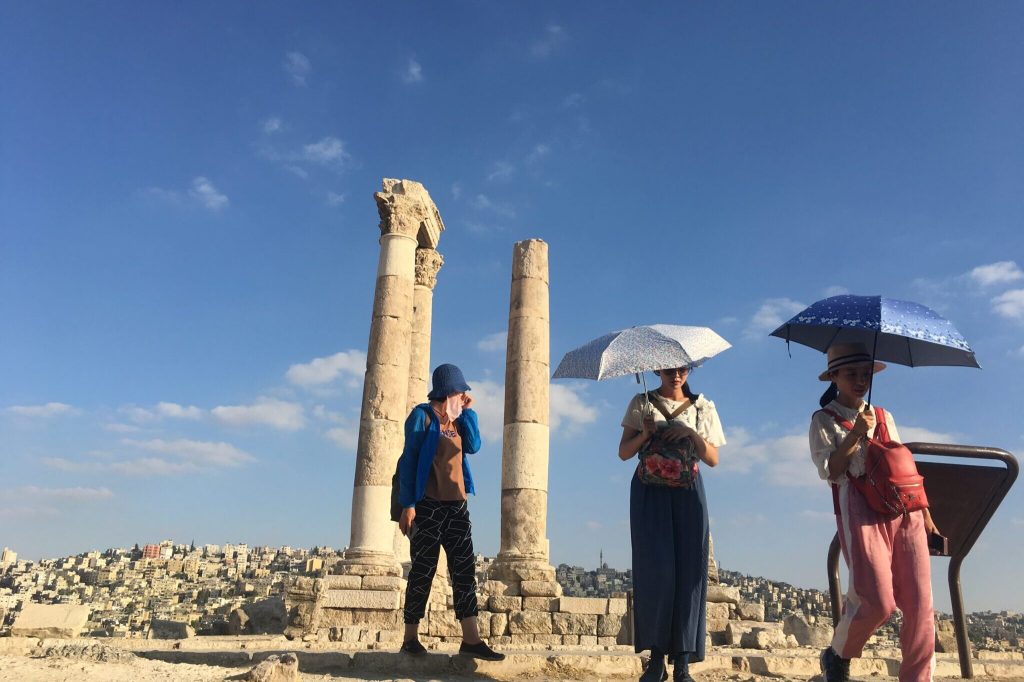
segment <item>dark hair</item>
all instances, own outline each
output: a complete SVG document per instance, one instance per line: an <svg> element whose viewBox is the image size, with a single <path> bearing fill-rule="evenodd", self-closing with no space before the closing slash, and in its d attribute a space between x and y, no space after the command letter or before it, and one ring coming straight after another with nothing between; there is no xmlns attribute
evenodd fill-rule
<svg viewBox="0 0 1024 682"><path fill-rule="evenodd" d="M820 407L825 407L830 402L837 398L838 394L838 388L835 382L831 382L829 386L819 400Z"/></svg>
<svg viewBox="0 0 1024 682"><path fill-rule="evenodd" d="M688 379L683 383L682 387L682 391L685 397L691 401L695 403L696 399L699 397L700 393L694 393L690 387ZM655 374L660 377L660 370L654 370ZM688 372L692 372L692 368L688 368Z"/></svg>

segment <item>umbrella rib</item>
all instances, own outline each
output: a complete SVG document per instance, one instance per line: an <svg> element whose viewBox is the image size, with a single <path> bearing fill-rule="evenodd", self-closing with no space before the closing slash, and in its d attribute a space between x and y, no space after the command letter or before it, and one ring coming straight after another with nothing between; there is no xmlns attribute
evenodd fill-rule
<svg viewBox="0 0 1024 682"><path fill-rule="evenodd" d="M912 348L909 337L905 337L906 339L908 355L909 363L909 367L915 367L913 359Z"/></svg>

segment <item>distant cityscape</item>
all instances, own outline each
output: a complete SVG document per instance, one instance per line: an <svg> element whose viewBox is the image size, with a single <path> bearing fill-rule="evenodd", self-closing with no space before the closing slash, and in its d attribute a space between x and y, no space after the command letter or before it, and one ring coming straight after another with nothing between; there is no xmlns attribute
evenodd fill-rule
<svg viewBox="0 0 1024 682"><path fill-rule="evenodd" d="M249 547L245 544L201 545L164 542L97 551L66 557L36 561L18 560L16 552L5 547L0 555L0 635L8 631L23 603L84 604L91 606L87 635L97 637L144 637L154 619L190 624L198 635L228 634L229 614L243 605L269 597L283 597L288 579L297 575L322 576L342 555L333 548ZM766 621L778 621L795 612L820 620L831 620L828 593L722 569L718 570L721 583L737 587L743 601L764 604ZM625 596L632 588L632 571L609 568L601 555L598 569L559 564L555 575L566 596L591 597ZM969 614L969 636L976 647L990 649L1019 649L1024 639L1024 615L1002 610ZM899 622L898 613L876 636L879 641L897 641ZM478 577L482 579L491 559L477 556Z"/></svg>

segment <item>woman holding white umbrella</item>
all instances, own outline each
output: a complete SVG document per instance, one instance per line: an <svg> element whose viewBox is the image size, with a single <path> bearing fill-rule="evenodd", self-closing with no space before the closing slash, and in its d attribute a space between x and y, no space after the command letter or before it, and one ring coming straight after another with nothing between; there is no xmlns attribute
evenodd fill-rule
<svg viewBox="0 0 1024 682"><path fill-rule="evenodd" d="M718 448L726 442L714 403L691 390L688 381L692 368L731 346L709 328L651 324L608 334L566 354L553 376L601 379L654 370L661 383L657 389L635 395L625 413L618 455L625 462L639 455L639 462L631 483L630 508L634 594L634 650L651 650L651 660L640 682L656 682L667 678L666 655L674 662L673 677L677 682L690 682L689 663L704 660L709 540L707 503L699 465L717 466Z"/></svg>

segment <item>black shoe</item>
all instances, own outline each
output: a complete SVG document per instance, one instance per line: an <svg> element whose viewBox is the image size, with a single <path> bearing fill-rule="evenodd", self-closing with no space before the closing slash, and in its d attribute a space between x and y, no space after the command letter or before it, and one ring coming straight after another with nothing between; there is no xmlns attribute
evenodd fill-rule
<svg viewBox="0 0 1024 682"><path fill-rule="evenodd" d="M418 657L426 655L427 651L419 641L418 639L412 639L404 642L401 647L400 652Z"/></svg>
<svg viewBox="0 0 1024 682"><path fill-rule="evenodd" d="M674 666L673 671L673 682L695 682L694 678L690 675L688 671Z"/></svg>
<svg viewBox="0 0 1024 682"><path fill-rule="evenodd" d="M668 680L668 672L665 663L664 655L652 655L646 669L640 678L640 682L663 682Z"/></svg>
<svg viewBox="0 0 1024 682"><path fill-rule="evenodd" d="M850 660L842 658L830 647L822 651L819 661L824 682L849 682L849 678Z"/></svg>
<svg viewBox="0 0 1024 682"><path fill-rule="evenodd" d="M460 645L459 654L464 655L483 660L492 661L500 661L505 659L505 655L495 651L489 647L487 643L481 640L480 642L471 645L464 642Z"/></svg>

